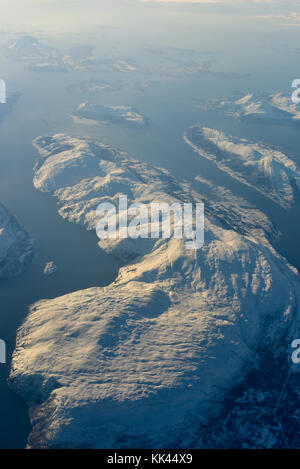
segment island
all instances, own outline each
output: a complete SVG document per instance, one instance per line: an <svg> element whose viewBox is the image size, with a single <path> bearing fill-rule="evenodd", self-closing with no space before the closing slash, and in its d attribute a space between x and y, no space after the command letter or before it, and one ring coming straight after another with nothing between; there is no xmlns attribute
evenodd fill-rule
<svg viewBox="0 0 300 469"><path fill-rule="evenodd" d="M286 354L285 341L295 331L299 322L300 286L298 273L272 246L264 229L258 230L255 221L259 216L256 211L254 222L249 224L244 216L232 229L230 218L223 223L220 209L215 218L212 204L205 220L205 244L200 250L186 250L184 239L106 239L99 242L101 248L123 260L123 264L115 281L106 287L95 287L35 303L18 332L10 376L10 386L28 402L33 427L28 442L28 448L131 448L201 447L207 437L208 422L227 409L228 396L233 387L247 377L250 369L258 370L261 362L261 347L274 353L273 367L279 366ZM186 181L179 181L166 170L139 161L95 139L57 134L38 138L33 142L41 155L34 171L35 188L57 198L60 216L94 230L97 222L96 208L101 201L115 201L120 193L126 194L131 202L197 202L203 199ZM239 437L254 439L264 446L278 433L276 428L254 425L257 419L248 417L243 422L252 422L252 428L243 433L241 424ZM210 435L210 446L217 436Z"/></svg>

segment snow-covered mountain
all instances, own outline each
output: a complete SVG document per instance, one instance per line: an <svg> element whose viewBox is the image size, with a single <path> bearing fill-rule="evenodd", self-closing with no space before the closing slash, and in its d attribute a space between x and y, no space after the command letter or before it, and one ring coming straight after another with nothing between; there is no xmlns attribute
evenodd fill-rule
<svg viewBox="0 0 300 469"><path fill-rule="evenodd" d="M186 250L184 240L176 239L105 240L100 242L101 247L125 259L135 257L121 269L115 282L104 288L92 288L49 300L42 300L34 305L18 333L10 378L12 387L24 397L30 407L33 429L28 442L28 447L107 448L136 447L189 447L200 427L218 409L227 393L247 372L252 365L259 363L259 351L262 343L281 353L282 337L290 334L299 317L300 284L297 272L272 248L263 230L257 230L256 223L241 219L240 226L232 230L220 213L214 218L212 205L205 221L205 243L200 251ZM52 137L40 137L34 141L42 157L35 169L34 182L36 188L54 195L59 199L59 213L71 221L93 228L96 222L95 208L102 201L115 201L120 193L128 195L130 202L195 202L202 199L188 184L176 181L166 170L135 161L126 155L90 138L73 138L59 134Z"/></svg>
<svg viewBox="0 0 300 469"><path fill-rule="evenodd" d="M97 105L86 102L82 102L75 110L72 115L73 120L77 123L94 124L106 125L107 124L123 124L138 127L143 127L147 125L148 119L144 117L136 110L129 106L118 105L116 106Z"/></svg>
<svg viewBox="0 0 300 469"><path fill-rule="evenodd" d="M29 238L28 234L22 229L13 215L0 203L0 279L14 276L20 274L28 264L32 258L33 254L33 240Z"/></svg>
<svg viewBox="0 0 300 469"><path fill-rule="evenodd" d="M245 119L250 118L271 120L275 122L290 121L298 121L300 118L300 114L298 106L292 102L291 95L287 95L281 92L269 95L265 94L248 94L237 97L227 98L215 98L201 103L198 107L204 110L215 110L223 112L226 115Z"/></svg>
<svg viewBox="0 0 300 469"><path fill-rule="evenodd" d="M221 170L229 174L234 178L253 188L286 209L290 208L299 194L300 184L300 172L296 163L284 154L273 147L258 143L254 143L242 138L234 137L218 130L196 125L189 128L185 133L184 138L185 142L189 145L201 156L213 161Z"/></svg>

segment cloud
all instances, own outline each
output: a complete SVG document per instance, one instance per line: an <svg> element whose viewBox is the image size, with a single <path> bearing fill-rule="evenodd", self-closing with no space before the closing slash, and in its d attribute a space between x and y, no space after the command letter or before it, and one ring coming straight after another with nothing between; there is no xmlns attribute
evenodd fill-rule
<svg viewBox="0 0 300 469"><path fill-rule="evenodd" d="M160 3L171 3L192 4L243 4L264 3L271 4L269 3L285 4L287 0L232 0L141 0L145 2Z"/></svg>
<svg viewBox="0 0 300 469"><path fill-rule="evenodd" d="M270 20L278 21L287 26L300 26L300 12L290 12L292 13L279 15L273 14L259 15L255 16L258 18Z"/></svg>

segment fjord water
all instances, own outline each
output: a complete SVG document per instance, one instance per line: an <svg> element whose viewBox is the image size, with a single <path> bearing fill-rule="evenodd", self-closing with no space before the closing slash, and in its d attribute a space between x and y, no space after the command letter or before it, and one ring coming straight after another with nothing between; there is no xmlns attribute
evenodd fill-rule
<svg viewBox="0 0 300 469"><path fill-rule="evenodd" d="M26 272L18 277L0 281L0 337L6 341L8 349L8 363L0 366L0 448L24 448L30 428L28 413L25 404L7 385L11 354L15 344L16 331L24 319L31 304L43 298L51 298L91 286L107 285L115 279L120 265L117 260L107 255L98 248L96 234L65 221L58 215L55 199L34 189L32 182L32 169L38 157L37 151L32 147L32 140L37 136L62 132L70 134L95 136L114 147L118 147L128 152L132 157L167 168L180 179L185 178L201 191L203 187L193 179L198 175L230 189L234 193L243 197L265 212L278 227L283 235L277 247L296 268L300 266L298 243L300 233L299 218L299 205L287 214L273 203L216 168L212 162L200 158L182 140L183 131L189 126L198 123L240 136L278 145L300 163L298 139L299 131L297 127L266 124L261 125L238 122L215 113L206 113L196 108L197 100L212 97L231 95L236 89L272 92L276 90L289 91L290 78L295 79L296 68L291 60L289 73L278 68L276 57L270 56L268 70L258 68L258 63L263 67L265 50L259 56L249 57L252 76L228 80L221 75L212 79L199 75L165 81L142 93L131 87L131 76L121 77L128 82L122 90L112 92L104 91L97 97L98 102L109 105L120 104L133 105L144 115L150 117L150 126L145 129L132 129L120 126L107 127L75 125L69 116L74 107L86 98L71 91L68 85L78 82L87 77L82 73L45 73L25 70L23 65L1 59L1 68L5 73L8 89L22 92L21 97L0 127L0 199L17 217L21 225L36 241L36 253L33 262ZM205 30L195 37L194 45L206 54L218 46L220 57L222 41L218 42L216 38L208 42ZM237 70L244 68L242 46L237 59L229 51L220 66ZM177 47L181 56L180 47L193 46L193 42L187 43L186 35L176 39L173 31L170 38L164 33L165 42ZM47 277L42 274L44 263L53 260L59 268L54 276ZM98 37L85 38L85 42L113 47L103 40L106 36L102 30ZM134 41L131 37L127 47L127 54L133 53L131 47ZM65 46L63 38L59 36L58 44L63 50ZM146 32L145 46L153 39ZM144 60L143 54L139 53L135 60ZM126 54L126 45L121 44L122 54ZM226 40L233 43L233 38L228 34ZM271 81L277 68L276 80ZM156 46L161 46L156 38ZM235 62L241 58L239 66ZM101 79L100 71L96 77Z"/></svg>

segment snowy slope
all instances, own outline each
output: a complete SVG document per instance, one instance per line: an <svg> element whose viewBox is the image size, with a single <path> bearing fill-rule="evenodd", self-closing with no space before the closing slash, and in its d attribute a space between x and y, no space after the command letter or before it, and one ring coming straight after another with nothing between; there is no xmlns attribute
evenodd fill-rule
<svg viewBox="0 0 300 469"><path fill-rule="evenodd" d="M33 241L28 237L27 233L23 231L14 217L1 203L0 205L0 279L15 276L22 272L32 257L33 253Z"/></svg>
<svg viewBox="0 0 300 469"><path fill-rule="evenodd" d="M297 195L299 195L300 181L300 172L298 166L289 158L281 152L272 147L258 143L253 143L246 140L228 135L218 130L195 125L189 128L185 133L184 138L185 142L193 148L199 155L215 162L220 169L226 172L236 179L250 186L288 210L293 204Z"/></svg>
<svg viewBox="0 0 300 469"><path fill-rule="evenodd" d="M180 436L187 420L192 417L200 424L237 380L247 371L247 366L258 360L257 352L261 342L277 347L282 336L289 331L297 318L300 291L297 273L273 250L261 230L260 234L245 222L245 236L225 227L212 216L206 217L205 244L199 251L186 250L184 240L120 240L100 242L101 246L116 254L135 252L139 257L121 269L115 282L108 287L88 289L50 300L42 300L34 305L18 334L10 378L13 388L24 397L30 407L33 427L28 447L84 447L99 448L188 446L190 441L180 442ZM185 184L177 182L167 171L131 159L127 156L93 140L56 135L49 138L38 138L35 143L43 158L35 170L34 184L39 189L54 194L59 200L61 214L71 220L91 228L95 222L94 206L102 200L115 200L117 194L126 193L134 201L195 201L201 198ZM79 167L85 179L80 180Z"/></svg>
<svg viewBox="0 0 300 469"><path fill-rule="evenodd" d="M114 106L99 105L91 104L87 102L82 102L75 110L72 116L75 122L89 124L100 124L104 125L109 124L123 124L136 127L143 127L147 125L147 119L140 114L137 110L129 106L118 105Z"/></svg>

